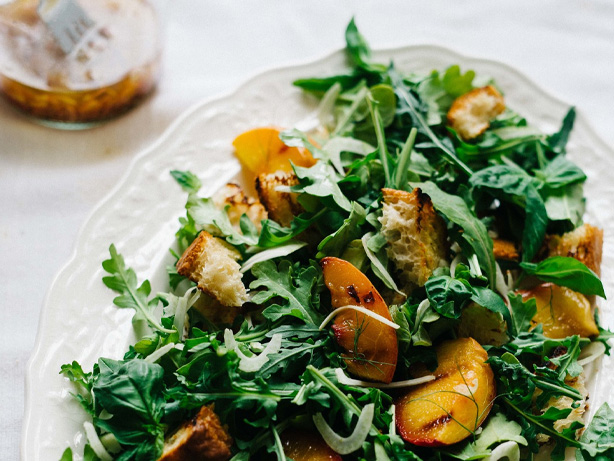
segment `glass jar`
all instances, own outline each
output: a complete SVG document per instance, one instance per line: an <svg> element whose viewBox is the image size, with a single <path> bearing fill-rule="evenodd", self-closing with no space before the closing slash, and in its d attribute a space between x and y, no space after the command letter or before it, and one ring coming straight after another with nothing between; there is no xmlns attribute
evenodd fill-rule
<svg viewBox="0 0 614 461"><path fill-rule="evenodd" d="M37 11L39 0L15 0L0 6L0 91L11 104L41 123L64 129L79 129L89 127L122 114L133 107L153 90L159 77L161 46L161 30L156 4L146 0L77 0L80 6L94 22L94 25L68 54L64 53L46 24L41 19Z"/></svg>

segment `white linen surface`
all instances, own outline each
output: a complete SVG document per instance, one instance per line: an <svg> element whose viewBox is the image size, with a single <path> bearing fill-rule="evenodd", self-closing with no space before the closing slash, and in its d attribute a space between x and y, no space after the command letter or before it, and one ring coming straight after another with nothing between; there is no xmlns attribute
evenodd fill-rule
<svg viewBox="0 0 614 461"><path fill-rule="evenodd" d="M163 76L156 94L132 112L99 128L80 132L63 132L35 125L0 101L0 297L2 329L0 340L0 459L18 459L24 400L24 371L34 344L39 315L46 292L55 275L70 256L78 231L98 202L115 186L135 154L152 143L179 114L200 100L229 92L261 70L317 59L344 45L343 30L352 16L374 49L416 44L438 44L470 56L499 60L517 69L553 95L574 105L609 146L614 145L612 106L614 102L614 2L578 0L502 0L494 2L472 0L457 2L404 0L374 1L212 1L174 0L168 4L166 45Z"/></svg>

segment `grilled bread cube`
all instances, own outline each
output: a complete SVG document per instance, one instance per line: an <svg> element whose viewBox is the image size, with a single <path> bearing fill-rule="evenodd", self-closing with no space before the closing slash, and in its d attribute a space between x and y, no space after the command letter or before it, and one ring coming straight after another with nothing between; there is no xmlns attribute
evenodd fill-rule
<svg viewBox="0 0 614 461"><path fill-rule="evenodd" d="M256 179L255 186L259 196L260 200L265 207L268 214L269 218L277 222L285 227L289 227L294 217L304 211L303 207L298 203L297 194L288 192L282 192L275 189L279 186L292 186L298 184L298 178L292 173L278 171L275 173L264 173L259 175Z"/></svg>
<svg viewBox="0 0 614 461"><path fill-rule="evenodd" d="M519 255L518 250L513 242L507 240L495 238L493 241L493 251L495 259L500 260L515 261L519 261Z"/></svg>
<svg viewBox="0 0 614 461"><path fill-rule="evenodd" d="M434 210L430 197L417 188L410 193L405 191L390 189L383 189L383 214L380 220L382 227L382 232L388 242L387 253L399 273L400 278L407 290L423 286L436 268L445 265L447 249L445 224L443 220Z"/></svg>
<svg viewBox="0 0 614 461"><path fill-rule="evenodd" d="M560 236L556 235L549 236L547 240L549 256L565 256L572 257L583 263L599 276L602 257L603 235L603 230L588 224L584 224L570 232L564 234Z"/></svg>
<svg viewBox="0 0 614 461"><path fill-rule="evenodd" d="M560 410L571 409L571 411L566 418L558 420L553 423L553 428L558 432L563 432L563 430L568 428L575 422L580 422L584 423L584 415L588 409L588 392L585 386L585 375L583 371L579 376L575 377L568 376L565 380L566 383L578 391L583 397L580 401L575 401L571 398L566 396L552 397L541 411L541 413L545 413L549 408L553 407ZM547 443L551 438L548 434L539 433L536 440L540 443ZM579 429L576 433L577 438L583 429Z"/></svg>
<svg viewBox="0 0 614 461"><path fill-rule="evenodd" d="M489 85L481 88L477 88L457 98L453 103L448 112L447 117L448 123L459 135L463 140L471 140L483 134L490 127L490 122L505 110L505 103L503 97L494 86Z"/></svg>
<svg viewBox="0 0 614 461"><path fill-rule="evenodd" d="M178 273L197 283L199 289L215 299L225 306L236 307L243 305L248 299L246 289L241 280L240 266L236 261L241 258L238 251L221 239L215 237L203 230L183 254L176 266Z"/></svg>
<svg viewBox="0 0 614 461"><path fill-rule="evenodd" d="M165 441L162 455L157 461L190 461L194 460L209 461L227 461L231 456L232 439L221 424L220 420L213 410L213 405L202 407L195 417L185 422Z"/></svg>
<svg viewBox="0 0 614 461"><path fill-rule="evenodd" d="M234 227L238 228L242 214L246 214L259 231L261 228L261 221L267 219L267 213L263 205L257 200L251 197L246 196L244 192L240 186L234 183L229 183L214 195L213 200L215 204L219 208L224 208L228 206L227 212L230 222Z"/></svg>

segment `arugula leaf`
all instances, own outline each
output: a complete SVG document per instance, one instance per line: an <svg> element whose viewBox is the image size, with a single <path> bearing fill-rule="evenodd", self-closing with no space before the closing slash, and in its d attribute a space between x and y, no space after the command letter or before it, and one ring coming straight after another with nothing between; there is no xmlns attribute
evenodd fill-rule
<svg viewBox="0 0 614 461"><path fill-rule="evenodd" d="M403 295L403 293L399 291L397 286L388 269L388 256L385 248L383 246L377 250L372 249L371 246L372 242L380 240L381 235L371 232L367 232L361 239L364 251L371 264L371 268L374 274L389 288Z"/></svg>
<svg viewBox="0 0 614 461"><path fill-rule="evenodd" d="M326 93L334 84L339 84L343 90L347 90L357 85L364 77L361 72L353 71L352 72L328 77L308 78L297 79L292 84L306 91L309 91L315 93Z"/></svg>
<svg viewBox="0 0 614 461"><path fill-rule="evenodd" d="M508 328L512 336L515 337L521 333L529 331L531 324L531 320L537 312L536 300L533 298L523 301L522 296L518 294L509 294L510 307L512 318L512 322Z"/></svg>
<svg viewBox="0 0 614 461"><path fill-rule="evenodd" d="M237 231L232 225L228 216L226 209L229 205L224 209L218 209L214 203L212 198L200 198L195 195L191 194L186 204L186 209L189 216L199 228L208 232L215 236L225 237L227 241L233 245L240 245L244 244L252 246L257 244L259 238L254 227L246 227L242 217L241 230L246 233L243 234Z"/></svg>
<svg viewBox="0 0 614 461"><path fill-rule="evenodd" d="M322 240L318 246L318 252L315 258L320 259L326 256L334 256L339 257L343 252L349 243L363 235L363 231L360 227L365 223L367 212L358 202L352 202L352 209L350 215L336 231Z"/></svg>
<svg viewBox="0 0 614 461"><path fill-rule="evenodd" d="M495 286L496 269L493 251L493 243L484 225L469 209L466 203L461 197L445 193L437 186L431 182L425 182L423 183L411 183L412 187L417 187L430 197L435 209L453 223L461 227L464 231L461 235L465 248L469 246L477 256L480 266L485 273L491 287Z"/></svg>
<svg viewBox="0 0 614 461"><path fill-rule="evenodd" d="M157 298L148 301L148 297L151 292L151 287L148 280L143 281L141 285L137 287L137 278L134 270L125 266L124 258L118 253L114 245L111 245L109 249L111 258L102 262L102 268L112 276L103 277L102 281L109 288L121 294L112 301L116 306L122 308L133 308L136 312L133 318L133 323L141 320L145 320L154 329L164 333L172 333L175 331L163 327L155 316L154 311L157 304Z"/></svg>
<svg viewBox="0 0 614 461"><path fill-rule="evenodd" d="M274 303L265 308L263 315L274 322L284 316L293 316L303 320L306 324L319 326L323 317L318 311L319 303L319 298L313 291L322 275L313 265L296 271L288 260L282 260L277 267L273 261L265 261L254 266L250 271L256 279L250 285L250 289L255 290L259 288L265 288L253 295L252 300L255 304L262 305L274 299L282 299L282 303Z"/></svg>
<svg viewBox="0 0 614 461"><path fill-rule="evenodd" d="M189 193L197 193L203 185L200 180L196 175L189 171L172 170L170 173L171 175L177 182L182 188L185 191Z"/></svg>
<svg viewBox="0 0 614 461"><path fill-rule="evenodd" d="M284 227L272 220L268 219L264 221L258 241L258 247L263 248L272 248L281 245L286 244L303 232L323 216L324 210L314 214L305 212L294 218L289 227Z"/></svg>
<svg viewBox="0 0 614 461"><path fill-rule="evenodd" d="M70 380L76 387L78 393L72 393L73 397L78 401L88 414L94 416L95 414L92 392L92 388L94 380L92 372L86 373L78 362L74 361L70 364L62 364L60 373Z"/></svg>
<svg viewBox="0 0 614 461"><path fill-rule="evenodd" d="M535 276L541 280L570 288L587 296L596 295L606 299L602 282L596 274L583 263L572 257L552 256L538 263L521 263L520 265L527 274Z"/></svg>
<svg viewBox="0 0 614 461"><path fill-rule="evenodd" d="M325 162L317 162L314 166L307 168L297 166L293 166L295 172L299 180L299 184L291 187L292 192L300 193L304 193L325 199L327 205L331 206L336 205L343 210L351 212L351 204L347 197L343 194L339 187L338 182L340 179L331 165Z"/></svg>
<svg viewBox="0 0 614 461"><path fill-rule="evenodd" d="M571 107L565 116L562 123L560 130L556 133L550 136L548 140L548 144L551 150L557 153L565 152L567 143L571 132L573 128L575 120L576 115L575 108Z"/></svg>
<svg viewBox="0 0 614 461"><path fill-rule="evenodd" d="M346 50L348 55L354 66L355 66L366 71L378 73L385 70L385 66L370 63L371 55L371 51L368 44L362 35L358 30L355 23L354 18L352 18L346 29L345 35L346 43Z"/></svg>
<svg viewBox="0 0 614 461"><path fill-rule="evenodd" d="M472 176L473 170L464 163L455 153L453 147L449 146L437 136L430 127L419 108L420 104L416 98L410 91L403 79L394 69L390 69L389 75L398 98L400 108L397 112L408 114L411 118L415 127L418 128L419 132L428 137L433 144L443 155L445 159L468 176Z"/></svg>

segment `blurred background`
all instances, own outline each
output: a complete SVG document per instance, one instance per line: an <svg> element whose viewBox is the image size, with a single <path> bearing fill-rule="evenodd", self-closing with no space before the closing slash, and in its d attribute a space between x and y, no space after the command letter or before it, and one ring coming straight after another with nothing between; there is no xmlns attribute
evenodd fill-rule
<svg viewBox="0 0 614 461"><path fill-rule="evenodd" d="M35 340L39 315L47 291L57 273L70 256L79 230L98 202L110 192L137 153L153 143L180 114L197 102L228 93L257 73L273 68L316 60L344 46L344 30L352 15L373 49L419 44L437 44L466 55L500 61L522 72L549 93L573 105L607 144L614 147L612 105L614 101L614 5L611 1L523 0L445 2L347 0L332 2L326 0L294 2L278 0L244 0L230 2L175 0L166 4L161 80L155 92L134 110L99 127L81 131L61 131L35 124L14 110L6 101L0 100L0 296L3 330L0 336L0 458L18 459L24 400L24 373Z"/></svg>

